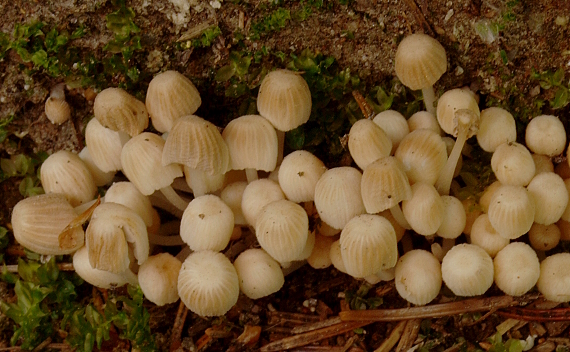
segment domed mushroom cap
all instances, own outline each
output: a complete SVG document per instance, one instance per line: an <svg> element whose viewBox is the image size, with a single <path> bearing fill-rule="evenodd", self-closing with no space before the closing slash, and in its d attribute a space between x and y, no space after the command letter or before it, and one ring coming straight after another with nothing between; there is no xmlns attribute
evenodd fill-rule
<svg viewBox="0 0 570 352"><path fill-rule="evenodd" d="M361 183L362 175L357 169L350 167L337 167L326 171L316 184L314 201L320 218L332 227L338 229L342 229L349 220L355 216L366 212L361 195Z"/></svg>
<svg viewBox="0 0 570 352"><path fill-rule="evenodd" d="M115 131L105 127L95 118L90 120L85 129L85 142L89 149L94 162L104 172L112 171L122 170L121 159L121 152L124 145L131 137L123 131Z"/></svg>
<svg viewBox="0 0 570 352"><path fill-rule="evenodd" d="M257 107L260 115L269 120L277 130L285 132L291 130L308 121L311 111L312 104L310 91L308 85L302 76L292 71L280 69L271 72L266 75L262 81L257 98Z"/></svg>
<svg viewBox="0 0 570 352"><path fill-rule="evenodd" d="M480 113L477 102L471 93L459 88L446 91L439 99L437 106L437 119L443 131L448 134L452 135L456 137L458 134L458 116L457 112L461 110L467 110L473 113L473 118L475 123L470 125L467 137L468 138L472 137L477 131L479 125Z"/></svg>
<svg viewBox="0 0 570 352"><path fill-rule="evenodd" d="M554 248L559 244L561 237L561 231L559 227L556 223L548 225L544 225L536 223L534 223L528 233L530 243L533 249L540 251L547 251Z"/></svg>
<svg viewBox="0 0 570 352"><path fill-rule="evenodd" d="M427 35L419 33L415 33L404 38L399 45L395 57L395 70L399 80L405 85L414 91L428 86L432 86L447 70L447 62L445 50L441 44L435 39Z"/></svg>
<svg viewBox="0 0 570 352"><path fill-rule="evenodd" d="M137 276L129 269L122 273L118 274L93 268L89 262L87 247L83 246L73 254L73 267L75 272L85 281L94 286L105 289L110 289L122 286L128 283L132 285L139 285Z"/></svg>
<svg viewBox="0 0 570 352"><path fill-rule="evenodd" d="M219 316L223 315L232 308L238 300L239 294L239 280L236 270L228 258L221 253L206 250L208 251L193 252L183 263L178 276L178 292L181 299L189 310L201 316Z"/></svg>
<svg viewBox="0 0 570 352"><path fill-rule="evenodd" d="M177 119L183 116L194 114L201 104L201 99L198 91L192 82L182 74L172 70L161 73L155 76L151 81L148 88L145 103L153 125L158 132L169 132Z"/></svg>
<svg viewBox="0 0 570 352"><path fill-rule="evenodd" d="M89 170L93 178L94 182L97 187L100 187L111 183L116 173L115 171L105 172L100 169L94 162L92 158L89 150L87 146L86 146L77 154L82 161L83 161L85 165Z"/></svg>
<svg viewBox="0 0 570 352"><path fill-rule="evenodd" d="M159 306L176 302L179 298L177 286L178 284L178 275L181 268L182 264L177 258L168 253L161 253L149 257L140 267L138 273L138 278L139 284L144 295L148 300Z"/></svg>
<svg viewBox="0 0 570 352"><path fill-rule="evenodd" d="M228 245L234 226L234 216L232 211L218 196L212 195L203 195L192 200L184 212L181 220L180 231L180 235L183 241L188 244L191 249L195 251L210 250L217 251L221 251Z"/></svg>
<svg viewBox="0 0 570 352"><path fill-rule="evenodd" d="M153 208L149 198L141 193L132 182L121 181L123 182L114 182L108 189L105 195L104 201L107 203L114 203L121 204L135 211L143 220L148 228L153 225Z"/></svg>
<svg viewBox="0 0 570 352"><path fill-rule="evenodd" d="M494 152L498 146L504 143L516 141L516 126L514 118L507 110L497 107L492 107L481 111L479 127L476 137L479 145L484 150L488 152Z"/></svg>
<svg viewBox="0 0 570 352"><path fill-rule="evenodd" d="M371 163L380 158L381 158L391 155L392 145L392 141L383 129L372 121L367 119L362 119L355 122L349 131L348 147L351 155L356 164L363 170Z"/></svg>
<svg viewBox="0 0 570 352"><path fill-rule="evenodd" d="M94 113L95 117L103 126L115 131L122 131L133 137L139 134L148 127L149 118L147 110L144 103L140 101L122 89L118 88L106 88L97 95L94 102Z"/></svg>
<svg viewBox="0 0 570 352"><path fill-rule="evenodd" d="M239 181L228 184L221 192L220 197L230 208L234 214L234 221L235 225L246 225L248 224L244 216L241 205L244 191L248 185L246 181Z"/></svg>
<svg viewBox="0 0 570 352"><path fill-rule="evenodd" d="M424 236L434 235L443 222L445 207L441 197L433 185L421 182L418 182L411 186L412 194L412 198L402 201L402 211L406 219L414 231Z"/></svg>
<svg viewBox="0 0 570 352"><path fill-rule="evenodd" d="M191 168L202 170L209 175L222 174L230 169L230 154L228 148L221 134L216 126L200 117L193 115L189 115L178 118L169 133L165 143L162 155L162 166L174 163L185 165Z"/></svg>
<svg viewBox="0 0 570 352"><path fill-rule="evenodd" d="M525 141L528 148L534 153L544 155L551 157L561 154L564 150L566 145L566 134L564 126L557 116L549 115L541 115L531 119L526 128L525 137Z"/></svg>
<svg viewBox="0 0 570 352"><path fill-rule="evenodd" d="M554 172L554 165L551 158L545 155L538 154L532 153L531 155L533 159L535 166L535 175L536 175L543 172Z"/></svg>
<svg viewBox="0 0 570 352"><path fill-rule="evenodd" d="M535 204L535 213L534 222L545 225L553 224L559 220L567 207L569 199L569 195L563 180L560 176L552 172L545 172L537 175L531 180L527 187L528 192L531 194Z"/></svg>
<svg viewBox="0 0 570 352"><path fill-rule="evenodd" d="M396 234L393 227L389 221L383 217L378 215L363 214L356 216L349 221L343 229L340 236L340 242L341 254L347 273L356 278L362 278L376 273L384 269L393 267L396 263L398 255Z"/></svg>
<svg viewBox="0 0 570 352"><path fill-rule="evenodd" d="M268 179L258 179L248 184L243 191L241 203L241 209L246 220L249 225L255 226L259 214L264 206L274 201L285 199L285 196L278 183Z"/></svg>
<svg viewBox="0 0 570 352"><path fill-rule="evenodd" d="M276 260L280 262L286 262L297 260L303 251L307 242L309 226L308 217L305 211L300 205L288 200L278 200L264 206L261 210L257 218L255 225L255 231L258 241L263 249Z"/></svg>
<svg viewBox="0 0 570 352"><path fill-rule="evenodd" d="M379 126L387 134L390 139L392 143L392 153L396 150L402 139L410 132L409 127L407 121L403 115L397 111L393 110L386 110L379 113L373 118L373 122Z"/></svg>
<svg viewBox="0 0 570 352"><path fill-rule="evenodd" d="M428 251L416 249L408 252L401 257L398 261L395 268L395 286L400 296L412 304L420 305L424 305L436 298L440 291L442 283L441 265L437 258Z"/></svg>
<svg viewBox="0 0 570 352"><path fill-rule="evenodd" d="M65 122L70 119L71 115L71 110L69 104L63 99L56 99L50 96L45 103L44 109L46 116L51 123L59 125Z"/></svg>
<svg viewBox="0 0 570 352"><path fill-rule="evenodd" d="M508 245L498 252L494 260L494 279L497 286L505 293L512 296L521 296L533 288L540 276L540 264L535 251L527 244L520 242L513 242Z"/></svg>
<svg viewBox="0 0 570 352"><path fill-rule="evenodd" d="M570 253L559 253L548 257L541 262L540 267L540 275L536 285L540 293L542 293L547 300L558 302L566 302L570 301Z"/></svg>
<svg viewBox="0 0 570 352"><path fill-rule="evenodd" d="M367 212L371 214L377 213L395 206L400 202L412 198L412 191L402 163L395 157L388 156L377 160L366 167L362 175L361 186L362 199Z"/></svg>
<svg viewBox="0 0 570 352"><path fill-rule="evenodd" d="M476 245L470 244L461 244L455 246L447 252L442 262L442 276L443 280L447 286L455 295L462 296L475 296L484 294L492 285L494 276L494 268L492 259L483 249Z"/></svg>
<svg viewBox="0 0 570 352"><path fill-rule="evenodd" d="M61 150L49 156L44 162L41 167L41 183L46 193L62 193L74 207L93 199L97 191L96 185L89 169L77 154L67 151Z"/></svg>
<svg viewBox="0 0 570 352"><path fill-rule="evenodd" d="M64 195L56 193L49 193L41 195L29 197L22 200L17 203L12 212L11 221L13 231L16 241L26 248L39 254L54 255L69 254L83 246L85 236L81 226L74 228L69 237L70 241L64 247L60 247L59 236L62 232L77 216L74 209L66 199Z"/></svg>
<svg viewBox="0 0 570 352"><path fill-rule="evenodd" d="M262 249L252 248L243 252L235 259L234 264L238 277L240 290L248 297L252 299L256 299L267 296L278 291L284 285L284 275L278 262L276 261Z"/></svg>
<svg viewBox="0 0 570 352"><path fill-rule="evenodd" d="M323 162L311 153L304 150L299 150L286 155L280 166L278 176L280 186L287 198L292 201L297 203L310 201L314 200L315 189L318 181L322 175L327 169Z"/></svg>
<svg viewBox="0 0 570 352"><path fill-rule="evenodd" d="M492 198L489 206L488 213L489 220L493 228L502 236L508 239L515 239L528 232L534 222L535 212L535 203L527 190L523 186L502 185L495 193Z"/></svg>
<svg viewBox="0 0 570 352"><path fill-rule="evenodd" d="M418 111L411 116L407 121L410 133L411 132L418 129L426 129L431 130L437 134L441 136L442 131L440 126L435 115L427 111Z"/></svg>
<svg viewBox="0 0 570 352"><path fill-rule="evenodd" d="M487 187L484 191L479 200L479 204L483 211L483 212L487 213L491 200L495 193L499 188L502 185L500 181L495 181Z"/></svg>
<svg viewBox="0 0 570 352"><path fill-rule="evenodd" d="M535 165L530 152L525 146L516 142L510 142L499 145L495 150L491 159L491 166L495 175L500 182L505 185L511 185L526 186L535 175Z"/></svg>
<svg viewBox="0 0 570 352"><path fill-rule="evenodd" d="M447 152L446 145L441 136L430 130L420 129L409 133L400 143L394 154L402 163L411 184L422 181L434 185L447 161Z"/></svg>
<svg viewBox="0 0 570 352"><path fill-rule="evenodd" d="M492 226L489 220L488 214L480 214L473 223L470 236L471 243L477 245L485 250L492 258L496 256L497 253L509 244L510 240L500 235Z"/></svg>
<svg viewBox="0 0 570 352"><path fill-rule="evenodd" d="M459 237L462 233L466 224L466 215L465 210L460 200L454 196L443 195L441 197L444 208L444 214L442 223L436 233L441 237L451 239Z"/></svg>
<svg viewBox="0 0 570 352"><path fill-rule="evenodd" d="M228 147L231 159L231 168L236 170L251 169L260 170L268 172L273 171L276 167L278 151L278 143L277 134L270 122L261 116L257 115L245 115L230 121L223 131L222 136Z"/></svg>

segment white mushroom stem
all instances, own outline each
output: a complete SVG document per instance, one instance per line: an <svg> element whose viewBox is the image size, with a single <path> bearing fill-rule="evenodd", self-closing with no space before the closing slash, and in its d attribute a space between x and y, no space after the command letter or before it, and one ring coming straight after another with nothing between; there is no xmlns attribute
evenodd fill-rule
<svg viewBox="0 0 570 352"><path fill-rule="evenodd" d="M448 195L456 166L467 139L473 135L474 135L478 127L477 122L478 117L475 113L468 109L460 109L455 113L455 117L457 125L457 137L453 148L449 156L445 165L442 170L438 179L436 182L435 187L440 194L441 195Z"/></svg>
<svg viewBox="0 0 570 352"><path fill-rule="evenodd" d="M65 93L64 89L65 87L65 83L59 83L52 88L50 92L50 98L57 100L64 101L65 99Z"/></svg>
<svg viewBox="0 0 570 352"><path fill-rule="evenodd" d="M185 244L179 235L180 225L180 221L176 220L161 225L157 233L148 233L149 243L152 244L164 246L179 246Z"/></svg>
<svg viewBox="0 0 570 352"><path fill-rule="evenodd" d="M177 208L182 211L184 211L188 205L188 202L187 202L180 197L174 190L171 186L166 186L168 187L161 188L160 191L166 198L170 203L171 203Z"/></svg>
<svg viewBox="0 0 570 352"><path fill-rule="evenodd" d="M398 223L399 225L405 229L411 229L410 225L406 219L399 205L400 204L395 205L389 209L391 214Z"/></svg>
<svg viewBox="0 0 570 352"><path fill-rule="evenodd" d="M245 171L248 184L256 180L258 180L258 174L256 169L250 168L246 168ZM281 148L281 157L283 152Z"/></svg>
<svg viewBox="0 0 570 352"><path fill-rule="evenodd" d="M432 85L428 87L422 88L422 93L425 106L426 107L426 111L435 115L436 113L436 108L434 107L435 97L435 92Z"/></svg>

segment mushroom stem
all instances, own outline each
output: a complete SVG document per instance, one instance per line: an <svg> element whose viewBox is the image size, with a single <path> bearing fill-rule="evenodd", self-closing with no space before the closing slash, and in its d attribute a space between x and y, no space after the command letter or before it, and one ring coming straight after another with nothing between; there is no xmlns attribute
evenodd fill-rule
<svg viewBox="0 0 570 352"><path fill-rule="evenodd" d="M425 106L426 107L426 111L431 113L435 115L436 113L436 108L434 107L435 97L435 92L432 85L428 87L422 88L422 93Z"/></svg>
<svg viewBox="0 0 570 352"><path fill-rule="evenodd" d="M166 186L168 187L161 188L160 191L167 199L167 200L171 203L177 208L182 211L184 211L188 205L188 202L184 201L174 190L171 186Z"/></svg>
<svg viewBox="0 0 570 352"><path fill-rule="evenodd" d="M392 215L399 225L405 229L409 230L411 227L407 220L406 219L398 203L396 205L392 207L389 209Z"/></svg>
<svg viewBox="0 0 570 352"><path fill-rule="evenodd" d="M245 171L248 184L256 180L258 180L258 174L256 169L250 168L246 168ZM283 151L281 148L281 159Z"/></svg>
<svg viewBox="0 0 570 352"><path fill-rule="evenodd" d="M185 244L179 235L180 221L176 220L161 225L157 233L148 233L149 241L150 244L165 246L179 246Z"/></svg>

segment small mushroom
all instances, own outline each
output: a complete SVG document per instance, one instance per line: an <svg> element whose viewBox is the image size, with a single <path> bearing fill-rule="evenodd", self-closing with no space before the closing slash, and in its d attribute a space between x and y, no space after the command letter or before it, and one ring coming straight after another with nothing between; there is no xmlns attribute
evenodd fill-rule
<svg viewBox="0 0 570 352"><path fill-rule="evenodd" d="M530 152L525 146L516 142L509 142L499 145L495 150L491 159L491 166L495 175L500 182L505 185L511 185L526 186L534 176L536 172L534 161Z"/></svg>
<svg viewBox="0 0 570 352"><path fill-rule="evenodd" d="M485 151L493 153L500 144L516 141L516 126L514 118L507 110L497 107L491 107L481 111L479 129L476 136L479 146Z"/></svg>
<svg viewBox="0 0 570 352"><path fill-rule="evenodd" d="M535 216L535 203L532 197L526 189L522 186L502 185L496 191L491 200L489 205L488 214L489 220L493 228L502 236L508 239L516 239L528 232L533 224Z"/></svg>
<svg viewBox="0 0 570 352"><path fill-rule="evenodd" d="M444 219L444 212L445 208L442 198L432 185L422 182L417 182L411 186L412 197L402 202L402 211L407 221L415 232L424 236L434 235L440 227Z"/></svg>
<svg viewBox="0 0 570 352"><path fill-rule="evenodd" d="M254 227L261 210L264 206L275 201L285 199L285 196L278 183L268 179L259 179L250 183L249 183L242 193L241 208L246 221L250 225Z"/></svg>
<svg viewBox="0 0 570 352"><path fill-rule="evenodd" d="M481 214L474 222L471 230L470 237L471 243L477 245L485 250L492 258L496 256L497 253L509 244L510 240L502 236L494 229L489 220L488 214Z"/></svg>
<svg viewBox="0 0 570 352"><path fill-rule="evenodd" d="M392 150L392 142L390 138L382 128L372 121L367 119L362 119L355 122L350 129L348 143L348 148L351 156L360 169L364 170L368 165L376 160L390 155Z"/></svg>
<svg viewBox="0 0 570 352"><path fill-rule="evenodd" d="M437 258L429 252L424 250L417 249L408 252L399 259L395 267L395 276L394 280L396 289L400 296L409 302L416 305L424 305L436 298L440 291L442 283L441 265Z"/></svg>
<svg viewBox="0 0 570 352"><path fill-rule="evenodd" d="M528 148L534 153L544 155L551 157L562 154L566 145L566 134L564 126L558 117L551 115L541 115L531 119L526 128L525 135L525 141Z"/></svg>
<svg viewBox="0 0 570 352"><path fill-rule="evenodd" d="M53 87L50 93L50 97L46 100L44 109L47 117L51 122L51 123L59 125L65 122L70 119L71 115L71 110L69 105L65 99L65 91L64 93L65 83L60 83Z"/></svg>
<svg viewBox="0 0 570 352"><path fill-rule="evenodd" d="M490 288L493 283L494 275L494 270L493 261L486 251L474 244L459 244L449 250L443 259L442 264L442 278L446 285L455 295L462 296L475 296L484 294Z"/></svg>
<svg viewBox="0 0 570 352"><path fill-rule="evenodd" d="M538 281L540 274L540 264L537 256L534 250L527 244L520 242L513 242L508 245L498 252L494 259L494 279L497 286L505 293L512 296L520 296L531 290Z"/></svg>
<svg viewBox="0 0 570 352"><path fill-rule="evenodd" d="M97 119L94 118L90 120L85 129L85 143L88 146L94 162L101 170L106 172L111 171L117 171L122 169L121 160L121 152L124 145L131 138L128 134L122 131L115 131L103 126Z"/></svg>
<svg viewBox="0 0 570 352"><path fill-rule="evenodd" d="M534 223L528 233L530 243L533 249L544 252L554 248L559 244L561 237L561 231L557 224L544 225L536 223Z"/></svg>
<svg viewBox="0 0 570 352"><path fill-rule="evenodd" d="M182 265L181 261L168 253L159 253L159 254L151 256L140 266L138 273L138 278L139 284L144 295L148 300L159 306L176 302L179 298L177 286L178 286L178 275Z"/></svg>
<svg viewBox="0 0 570 352"><path fill-rule="evenodd" d="M534 222L545 225L549 225L558 221L561 217L568 205L569 199L569 194L562 178L553 172L546 172L539 174L532 178L527 187L528 192L531 194L535 204L535 213Z"/></svg>
<svg viewBox="0 0 570 352"><path fill-rule="evenodd" d="M279 170L278 177L280 186L287 198L292 201L297 203L306 202L310 202L314 200L315 189L318 181L322 175L327 169L323 162L310 152L303 150L298 150L287 155L283 160Z"/></svg>
<svg viewBox="0 0 570 352"><path fill-rule="evenodd" d="M87 247L83 246L73 254L73 267L75 272L84 280L90 284L99 288L108 289L116 288L124 285L128 283L132 285L137 285L139 284L137 276L129 269L121 273L115 273L94 268L90 265Z"/></svg>
<svg viewBox="0 0 570 352"><path fill-rule="evenodd" d="M103 126L115 131L122 131L133 137L139 134L148 127L149 117L144 103L140 101L122 89L118 88L106 88L97 95L94 102L94 113L95 117Z"/></svg>
<svg viewBox="0 0 570 352"><path fill-rule="evenodd" d="M234 264L238 277L240 290L248 297L252 299L256 299L267 296L278 291L284 285L284 275L278 262L276 261L262 249L252 248L244 251L235 259Z"/></svg>
<svg viewBox="0 0 570 352"><path fill-rule="evenodd" d="M390 154L393 154L398 147L403 138L410 132L407 120L402 114L397 111L393 110L386 110L379 113L373 118L373 122L380 127L387 134L390 139L392 143L392 149Z"/></svg>
<svg viewBox="0 0 570 352"><path fill-rule="evenodd" d="M426 111L418 111L411 116L407 121L410 132L420 129L428 129L434 131L436 134L441 135L442 131L436 118L434 114Z"/></svg>
<svg viewBox="0 0 570 352"><path fill-rule="evenodd" d="M536 285L540 293L542 293L547 300L558 302L566 302L570 301L570 253L558 253L548 257L541 262L540 267L540 275Z"/></svg>

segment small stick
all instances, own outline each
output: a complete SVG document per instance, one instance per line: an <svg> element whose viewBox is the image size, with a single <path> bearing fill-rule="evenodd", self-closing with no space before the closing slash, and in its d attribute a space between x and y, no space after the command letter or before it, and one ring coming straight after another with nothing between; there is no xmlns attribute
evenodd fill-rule
<svg viewBox="0 0 570 352"><path fill-rule="evenodd" d="M388 337L374 352L387 352L391 351L393 347L397 344L401 337L403 332L406 325L406 321L404 320L398 323L395 328L391 331L389 336Z"/></svg>
<svg viewBox="0 0 570 352"><path fill-rule="evenodd" d="M293 336L272 342L260 348L261 352L277 351L286 350L302 346L341 334L348 332L355 329L372 323L372 321L354 321L352 322L343 322L324 328Z"/></svg>
<svg viewBox="0 0 570 352"><path fill-rule="evenodd" d="M304 333L315 330L320 329L334 325L342 322L339 316L325 320L311 323L310 323L294 327L291 331L292 334L299 334Z"/></svg>
<svg viewBox="0 0 570 352"><path fill-rule="evenodd" d="M497 297L469 299L461 301L427 306L393 309L383 309L362 311L358 310L345 311L338 314L343 321L398 321L405 319L433 318L472 312L485 311L495 309L505 308L519 303L514 297L508 296L501 296Z"/></svg>
<svg viewBox="0 0 570 352"><path fill-rule="evenodd" d="M181 345L181 337L184 324L188 313L188 309L182 301L180 301L176 317L174 323L171 334L171 342L169 351L173 352L177 350Z"/></svg>
<svg viewBox="0 0 570 352"><path fill-rule="evenodd" d="M396 352L400 352L407 351L411 348L418 335L421 323L421 319L411 319L406 322L404 330L402 333L400 340L396 348Z"/></svg>
<svg viewBox="0 0 570 352"><path fill-rule="evenodd" d="M363 114L366 119L371 119L375 116L375 112L374 111L366 101L366 99L362 96L360 92L353 90L352 94L359 106Z"/></svg>
<svg viewBox="0 0 570 352"><path fill-rule="evenodd" d="M502 316L519 320L531 321L540 322L553 322L570 321L570 308L556 308L544 310L544 309L513 308L512 308L504 310L499 310L497 313Z"/></svg>

